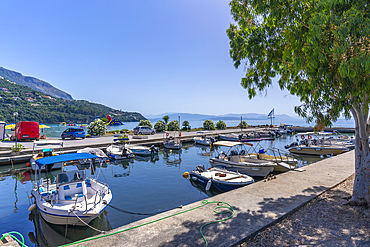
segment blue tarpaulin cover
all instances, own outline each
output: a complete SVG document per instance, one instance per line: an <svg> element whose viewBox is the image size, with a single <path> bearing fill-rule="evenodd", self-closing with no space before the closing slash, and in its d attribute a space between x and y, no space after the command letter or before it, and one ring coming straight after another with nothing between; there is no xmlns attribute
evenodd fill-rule
<svg viewBox="0 0 370 247"><path fill-rule="evenodd" d="M64 154L53 156L42 158L35 161L39 168L45 165L53 164L55 163L66 162L76 160L86 159L99 158L98 156L93 154L87 153L73 153L69 154Z"/></svg>

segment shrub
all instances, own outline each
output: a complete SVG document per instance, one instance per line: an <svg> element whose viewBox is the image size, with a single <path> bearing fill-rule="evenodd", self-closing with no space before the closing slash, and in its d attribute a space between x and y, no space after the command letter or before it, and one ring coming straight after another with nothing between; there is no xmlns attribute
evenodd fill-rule
<svg viewBox="0 0 370 247"><path fill-rule="evenodd" d="M19 144L14 144L11 149L13 153L14 152L18 152L24 149L24 146L23 145L18 143Z"/></svg>
<svg viewBox="0 0 370 247"><path fill-rule="evenodd" d="M154 126L155 131L158 133L165 131L166 126L164 122L161 120L160 120L156 122Z"/></svg>
<svg viewBox="0 0 370 247"><path fill-rule="evenodd" d="M174 121L169 122L167 129L170 131L178 131L180 130L180 126L178 121L176 120L172 120Z"/></svg>
<svg viewBox="0 0 370 247"><path fill-rule="evenodd" d="M225 122L221 120L220 120L216 123L216 128L219 130L223 130L227 128L225 127L227 127Z"/></svg>
<svg viewBox="0 0 370 247"><path fill-rule="evenodd" d="M92 136L96 136L105 135L107 129L106 124L105 122L100 119L97 119L92 122L91 122L89 126L87 126L88 132L88 134Z"/></svg>
<svg viewBox="0 0 370 247"><path fill-rule="evenodd" d="M247 128L248 126L247 122L243 120L243 121L240 122L242 123L239 123L238 127Z"/></svg>
<svg viewBox="0 0 370 247"><path fill-rule="evenodd" d="M214 122L210 120L205 120L203 124L203 125L204 130L213 130L215 129L214 124Z"/></svg>
<svg viewBox="0 0 370 247"><path fill-rule="evenodd" d="M148 120L140 120L139 124L137 125L140 126L148 126L148 127L152 128L152 125L150 121Z"/></svg>
<svg viewBox="0 0 370 247"><path fill-rule="evenodd" d="M183 121L182 126L184 127L181 129L187 131L190 130L190 125L188 121Z"/></svg>

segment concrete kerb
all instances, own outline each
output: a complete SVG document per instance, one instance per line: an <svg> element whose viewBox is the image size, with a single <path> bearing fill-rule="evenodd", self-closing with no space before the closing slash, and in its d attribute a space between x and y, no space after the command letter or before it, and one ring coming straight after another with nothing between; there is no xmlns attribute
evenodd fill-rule
<svg viewBox="0 0 370 247"><path fill-rule="evenodd" d="M354 151L320 161L306 167L307 171L300 173L291 171L279 175L277 179L265 183L261 181L239 189L210 198L208 200L229 202L234 208L237 214L233 218L223 223L218 223L213 226L207 226L204 231L210 246L233 246L250 238L262 230L283 219L326 191L336 186L353 174L354 170ZM191 217L175 217L136 229L106 237L78 244L78 246L85 246L89 245L98 246L108 245L113 246L123 245L128 246L203 246L204 242L199 232L199 227L205 222L211 222L217 217L205 207L192 211ZM111 231L112 233L149 222L179 211L175 209L155 216L134 222ZM185 206L184 210L200 205L199 201Z"/></svg>

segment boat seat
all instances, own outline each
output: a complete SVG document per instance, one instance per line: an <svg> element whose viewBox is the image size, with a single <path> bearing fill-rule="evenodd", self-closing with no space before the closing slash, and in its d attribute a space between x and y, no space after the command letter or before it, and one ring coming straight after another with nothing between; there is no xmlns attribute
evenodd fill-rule
<svg viewBox="0 0 370 247"><path fill-rule="evenodd" d="M84 183L80 182L77 183L65 185L60 187L59 192L59 199L62 200L75 200L78 198L84 197L83 196L85 192L86 194L86 186L84 186Z"/></svg>

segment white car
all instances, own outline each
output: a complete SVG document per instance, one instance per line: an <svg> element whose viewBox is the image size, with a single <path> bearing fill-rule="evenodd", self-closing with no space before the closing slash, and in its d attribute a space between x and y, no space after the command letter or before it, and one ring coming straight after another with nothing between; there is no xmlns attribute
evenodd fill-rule
<svg viewBox="0 0 370 247"><path fill-rule="evenodd" d="M155 130L147 126L138 126L133 129L134 134L138 134L140 135L145 134L143 135L148 134L154 135L156 132Z"/></svg>

